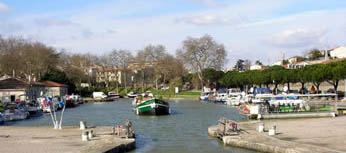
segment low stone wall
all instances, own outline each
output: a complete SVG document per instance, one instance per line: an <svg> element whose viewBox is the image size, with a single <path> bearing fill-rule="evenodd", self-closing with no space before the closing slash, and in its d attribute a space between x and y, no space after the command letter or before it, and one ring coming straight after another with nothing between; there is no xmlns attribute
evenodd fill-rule
<svg viewBox="0 0 346 153"><path fill-rule="evenodd" d="M299 153L301 152L294 149L288 148L287 148L279 146L269 145L261 143L254 143L250 141L243 140L239 137L235 136L226 136L224 137L223 138L223 142L224 144L247 149L254 150L262 152L275 153Z"/></svg>
<svg viewBox="0 0 346 153"><path fill-rule="evenodd" d="M261 115L261 119L280 119L297 118L310 118L327 117L334 117L336 116L335 112L303 112L299 113L281 113L263 114Z"/></svg>
<svg viewBox="0 0 346 153"><path fill-rule="evenodd" d="M281 146L269 145L253 141L245 140L247 139L242 138L242 136L224 136L221 141L226 145L253 150L260 151L260 152L277 153L299 153L301 152L294 149L282 147ZM221 132L221 130L219 126L215 125L214 126L210 126L208 129L208 134L213 137L217 138L219 132Z"/></svg>

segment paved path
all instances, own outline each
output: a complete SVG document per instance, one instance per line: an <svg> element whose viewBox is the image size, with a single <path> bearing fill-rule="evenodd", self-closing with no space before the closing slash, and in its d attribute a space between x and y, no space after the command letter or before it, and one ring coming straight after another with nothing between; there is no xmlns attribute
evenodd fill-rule
<svg viewBox="0 0 346 153"><path fill-rule="evenodd" d="M260 122L244 123L241 126L241 128L248 132L246 140L255 141L255 142L281 146L283 147L294 148L316 152L334 152L338 153L342 152L346 152L346 116L340 116L342 117L330 118L323 118L301 119L270 120L260 121L265 123L265 129L268 130L275 125L278 133L276 136L268 136L267 133L260 133L256 131Z"/></svg>
<svg viewBox="0 0 346 153"><path fill-rule="evenodd" d="M96 136L90 141L84 143L81 139L81 135L82 131L77 127L66 127L62 130L55 130L51 127L22 127L6 126L2 126L0 129L0 152L13 153L55 153L63 153L92 152L103 152L108 149L111 149L118 146L124 146L124 144L134 144L135 140L133 139L120 139L110 135L111 127L98 127L93 129Z"/></svg>

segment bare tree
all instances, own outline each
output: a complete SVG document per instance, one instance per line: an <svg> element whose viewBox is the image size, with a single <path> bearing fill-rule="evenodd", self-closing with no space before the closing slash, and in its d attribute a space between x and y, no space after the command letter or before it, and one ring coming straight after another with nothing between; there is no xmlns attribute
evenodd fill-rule
<svg viewBox="0 0 346 153"><path fill-rule="evenodd" d="M223 44L220 44L215 41L214 41L212 37L208 35L204 35L203 37L199 38L195 38L189 37L185 40L183 42L183 48L176 51L177 57L178 57L182 60L187 67L189 69L192 71L197 72L201 85L202 89L203 87L203 79L202 70L206 68L213 68L217 70L220 70L223 66L225 62L226 58L226 51Z"/></svg>
<svg viewBox="0 0 346 153"><path fill-rule="evenodd" d="M54 48L49 47L41 43L37 42L31 42L20 37L13 37L1 40L0 49L1 47L0 54L0 66L3 73L8 75L12 74L15 77L22 78L30 81L36 78L37 80L41 76L48 71L48 69L52 67L56 67L59 55Z"/></svg>
<svg viewBox="0 0 346 153"><path fill-rule="evenodd" d="M110 54L111 63L115 66L117 66L121 69L124 74L125 75L120 77L122 78L124 83L125 91L127 94L127 83L128 79L127 75L129 70L128 69L129 62L133 59L133 56L130 51L126 50L113 50Z"/></svg>

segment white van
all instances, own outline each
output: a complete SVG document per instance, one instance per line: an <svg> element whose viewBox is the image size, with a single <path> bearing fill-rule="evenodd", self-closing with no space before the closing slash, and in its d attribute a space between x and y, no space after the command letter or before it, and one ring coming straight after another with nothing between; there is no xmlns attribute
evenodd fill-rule
<svg viewBox="0 0 346 153"><path fill-rule="evenodd" d="M93 92L92 96L93 94L93 98L105 98L108 96L106 95L102 92Z"/></svg>

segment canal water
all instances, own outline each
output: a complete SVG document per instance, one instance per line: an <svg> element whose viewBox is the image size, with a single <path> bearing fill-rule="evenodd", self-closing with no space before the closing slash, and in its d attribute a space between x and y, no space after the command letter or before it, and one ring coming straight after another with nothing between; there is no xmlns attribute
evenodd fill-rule
<svg viewBox="0 0 346 153"><path fill-rule="evenodd" d="M244 116L240 115L236 108L230 107L225 105L221 105L196 101L181 100L175 101L170 101L169 100L172 114L167 116L138 116L132 111L130 99L119 99L118 101L106 103L94 103L84 104L74 108L65 109L64 121L63 125L71 125L78 126L80 120L86 120L88 126L112 126L124 123L126 119L132 121L134 129L136 133L136 149L131 153L188 153L192 152L205 153L252 153L252 151L225 146L218 140L208 136L207 131L208 127L216 124L218 119L223 116L238 121L246 118ZM28 119L23 121L9 122L4 125L9 126L52 126L50 114L43 114L42 116Z"/></svg>

